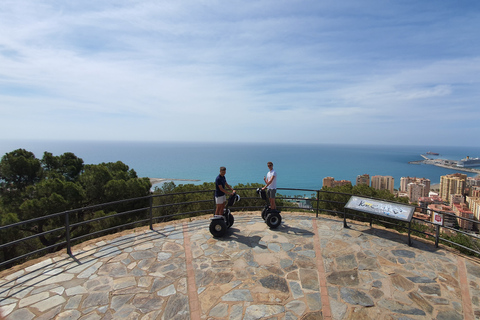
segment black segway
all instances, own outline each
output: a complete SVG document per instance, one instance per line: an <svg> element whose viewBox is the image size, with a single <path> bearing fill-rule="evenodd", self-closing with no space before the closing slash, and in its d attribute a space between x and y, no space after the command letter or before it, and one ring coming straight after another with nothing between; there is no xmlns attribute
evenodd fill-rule
<svg viewBox="0 0 480 320"><path fill-rule="evenodd" d="M261 188L258 188L256 192L259 194L262 199L266 201L266 204L263 210L261 215L263 220L264 220L269 227L270 229L274 229L281 225L282 218L280 214L280 211L275 209L271 209L270 206L269 200L266 194L266 191Z"/></svg>
<svg viewBox="0 0 480 320"><path fill-rule="evenodd" d="M234 217L231 213L228 207L233 205L236 202L240 201L240 196L234 192L229 198L227 203L224 209L223 215L215 215L210 219L211 221L209 229L211 234L215 237L220 237L224 236L228 228L230 228L234 223Z"/></svg>

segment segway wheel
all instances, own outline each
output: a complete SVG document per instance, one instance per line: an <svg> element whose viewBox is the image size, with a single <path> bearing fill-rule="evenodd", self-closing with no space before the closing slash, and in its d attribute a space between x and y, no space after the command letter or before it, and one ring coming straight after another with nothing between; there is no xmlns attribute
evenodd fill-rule
<svg viewBox="0 0 480 320"><path fill-rule="evenodd" d="M280 226L282 219L280 214L275 212L267 215L266 219L266 223L269 227L270 229L274 229Z"/></svg>
<svg viewBox="0 0 480 320"><path fill-rule="evenodd" d="M225 219L215 219L211 221L210 228L210 232L213 236L214 237L221 237L225 235L227 228L226 224L224 220Z"/></svg>
<svg viewBox="0 0 480 320"><path fill-rule="evenodd" d="M228 228L230 228L234 223L234 217L230 212L228 215Z"/></svg>
<svg viewBox="0 0 480 320"><path fill-rule="evenodd" d="M265 220L266 220L268 208L264 208L261 214L262 219Z"/></svg>

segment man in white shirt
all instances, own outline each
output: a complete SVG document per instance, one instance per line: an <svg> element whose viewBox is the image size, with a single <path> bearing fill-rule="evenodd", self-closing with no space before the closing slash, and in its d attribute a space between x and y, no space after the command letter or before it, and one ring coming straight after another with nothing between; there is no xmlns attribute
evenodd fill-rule
<svg viewBox="0 0 480 320"><path fill-rule="evenodd" d="M262 189L265 190L266 187L267 189L267 193L270 203L270 209L274 210L275 209L276 209L275 199L277 184L277 175L273 168L273 163L268 161L267 165L269 169L269 172L268 172L266 177L264 177L264 180L266 184Z"/></svg>

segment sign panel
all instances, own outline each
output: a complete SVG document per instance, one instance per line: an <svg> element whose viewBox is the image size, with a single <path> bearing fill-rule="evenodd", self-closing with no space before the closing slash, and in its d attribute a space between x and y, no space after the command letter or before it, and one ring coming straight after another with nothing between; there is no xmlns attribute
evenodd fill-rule
<svg viewBox="0 0 480 320"><path fill-rule="evenodd" d="M432 218L433 216L432 223L435 224L444 226L443 225L443 214L441 213L435 212L437 211L432 211Z"/></svg>
<svg viewBox="0 0 480 320"><path fill-rule="evenodd" d="M351 209L368 213L404 221L409 222L411 221L415 208L411 206L394 203L385 201L369 199L356 196L352 196L349 200L345 206L345 208Z"/></svg>

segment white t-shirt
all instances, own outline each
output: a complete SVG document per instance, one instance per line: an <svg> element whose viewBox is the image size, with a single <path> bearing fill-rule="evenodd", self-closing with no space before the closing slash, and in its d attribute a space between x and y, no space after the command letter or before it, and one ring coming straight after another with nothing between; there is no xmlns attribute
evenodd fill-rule
<svg viewBox="0 0 480 320"><path fill-rule="evenodd" d="M272 169L267 174L267 182L270 181L271 177L273 176L274 178L272 182L267 188L270 189L276 189L277 187L277 176L276 172Z"/></svg>

